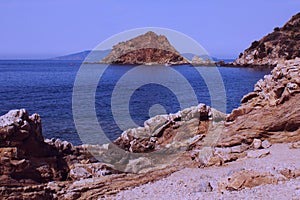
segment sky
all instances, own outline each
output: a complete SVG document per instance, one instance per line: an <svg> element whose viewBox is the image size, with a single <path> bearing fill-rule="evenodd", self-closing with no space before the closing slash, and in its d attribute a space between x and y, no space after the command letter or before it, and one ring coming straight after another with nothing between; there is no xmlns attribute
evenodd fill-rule
<svg viewBox="0 0 300 200"><path fill-rule="evenodd" d="M150 0L27 0L0 0L0 59L38 59L49 58L92 49L100 43L111 36L130 29L146 27L159 27L171 29L184 33L194 39L206 49L211 56L222 58L235 58L254 41L273 31L273 27L281 27L295 14L300 11L300 0L251 0L246 1L236 0L169 0L163 0L158 1Z"/></svg>

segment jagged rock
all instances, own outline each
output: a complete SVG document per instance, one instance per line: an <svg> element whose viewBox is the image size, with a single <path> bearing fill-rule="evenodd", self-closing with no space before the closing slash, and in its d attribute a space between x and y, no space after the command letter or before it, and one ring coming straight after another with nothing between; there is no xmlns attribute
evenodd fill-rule
<svg viewBox="0 0 300 200"><path fill-rule="evenodd" d="M185 58L171 45L166 37L162 35L158 35L151 31L150 31L142 35L136 37L125 42L121 42L118 44L113 46L113 48L109 55L104 58L100 63L113 64L119 64L142 65L144 64L149 65L156 65L167 64L172 65L189 64L189 61Z"/></svg>
<svg viewBox="0 0 300 200"><path fill-rule="evenodd" d="M22 109L23 110L13 110L0 117L0 174L8 178L0 180L0 185L21 185L25 182L36 183L42 183L52 181L62 181L67 179L68 177L70 167L76 163L84 161L87 163L94 161L89 153L82 146L74 147L70 142L53 139L49 140L49 139L44 140L42 133L42 128L40 116L36 114L30 116L26 110ZM91 168L94 168L91 163ZM95 175L95 171L92 175Z"/></svg>
<svg viewBox="0 0 300 200"><path fill-rule="evenodd" d="M233 64L243 66L276 66L280 61L293 59L300 58L300 13L298 13L289 20L282 28L278 28L274 30L274 32L269 34L258 41L254 41L250 47L243 52L240 56ZM280 74L277 75L280 76Z"/></svg>
<svg viewBox="0 0 300 200"><path fill-rule="evenodd" d="M225 114L212 109L204 104L200 104L197 106L191 107L178 112L178 113L166 115L159 115L149 119L144 122L144 127L140 127L127 130L122 133L120 137L116 139L113 143L120 147L122 149L134 153L142 153L151 152L165 148L176 148L187 147L192 144L201 139L200 135L204 135L207 131L209 127L209 120L213 120L218 121L225 119Z"/></svg>
<svg viewBox="0 0 300 200"><path fill-rule="evenodd" d="M42 130L40 117L36 114L29 116L27 111L23 109L24 110L13 110L5 115L0 117L0 135L1 139L0 142L1 166L0 173L14 179L19 180L26 179L30 179L35 182L45 182L53 180L65 180L68 172L68 168L66 163L59 155L58 150L54 147L45 143L41 131ZM0 185L10 185L6 182L1 182Z"/></svg>
<svg viewBox="0 0 300 200"><path fill-rule="evenodd" d="M300 92L298 81L300 74L300 58L279 63L277 65L272 71L270 75L265 76L264 80L258 81L255 87L257 96L251 95L254 98L249 99L237 109L227 116L227 121L226 126L220 138L218 146L234 146L243 143L251 144L254 138L260 138L262 141L267 140L271 143L282 142L294 142L300 140L300 108L299 104Z"/></svg>

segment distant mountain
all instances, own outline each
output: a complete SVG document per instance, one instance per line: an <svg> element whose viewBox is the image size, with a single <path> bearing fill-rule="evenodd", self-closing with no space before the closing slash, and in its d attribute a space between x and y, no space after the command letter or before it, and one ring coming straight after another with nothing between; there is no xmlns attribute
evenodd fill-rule
<svg viewBox="0 0 300 200"><path fill-rule="evenodd" d="M185 58L171 45L166 36L162 35L158 35L150 30L149 32L145 33L127 41L118 43L119 44L114 45L112 50L107 57L100 61L101 63L112 64L119 64L142 65L142 64L149 65L158 65L165 64L172 65L189 64L190 62Z"/></svg>
<svg viewBox="0 0 300 200"><path fill-rule="evenodd" d="M245 50L233 64L246 66L247 65L265 65L272 66L276 65L279 61L286 60L295 59L296 57L300 57L300 13L295 15L281 28L276 27L273 32L264 37L258 41L254 41L249 48Z"/></svg>
<svg viewBox="0 0 300 200"><path fill-rule="evenodd" d="M103 59L105 57L109 54L111 50L98 50L90 51L92 50L88 50L84 51L76 53L63 56L56 57L51 59L52 60L63 60L80 61L84 61L86 58L87 60L85 61L92 62L96 62Z"/></svg>

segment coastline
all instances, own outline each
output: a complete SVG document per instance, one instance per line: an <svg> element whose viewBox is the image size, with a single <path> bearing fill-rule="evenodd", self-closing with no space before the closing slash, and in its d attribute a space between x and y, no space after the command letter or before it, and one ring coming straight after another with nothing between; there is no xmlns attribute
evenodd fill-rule
<svg viewBox="0 0 300 200"><path fill-rule="evenodd" d="M255 95L243 103L241 107L227 116L226 121L224 115L202 104L197 107L191 108L166 118L162 116L156 116L157 120L152 119L148 121L149 127L161 127L160 131L152 132L152 137L157 137L160 148L162 144L169 148L170 141L164 135L171 132L176 142L171 144L177 148L183 145L185 151L179 151L175 159L170 161L167 165L159 165L155 168L152 161L147 158L134 158L126 161L125 169L130 170L125 173L114 169L113 165L99 162L88 153L87 146L73 147L71 143L54 140L44 140L39 129L41 123L38 115L29 116L25 110L14 111L1 119L1 134L6 135L6 143L1 145L1 155L2 161L12 163L20 173L25 173L25 180L17 182L13 181L15 170L10 171L11 165L2 165L8 167L7 175L2 178L2 194L10 193L16 195L20 192L24 195L34 196L41 199L46 197L72 199L86 199L96 197L107 197L115 198L114 195L123 190L129 189L136 186L167 177L177 171L182 170L179 174L195 170L199 167L209 170L218 166L223 172L228 164L237 166L237 163L253 159L257 162L264 163L262 159L271 159L270 154L282 159L277 152L278 142L286 144L284 149L293 148L297 156L299 152L298 146L299 125L297 121L298 117L297 112L289 118L282 118L281 115L285 113L287 109L294 109L289 104L297 105L298 90L296 86L287 86L283 80L294 81L299 85L295 70L299 70L300 60L294 60L279 64L265 79L266 83L260 90L254 90L261 94L273 94L272 91L278 86L277 82L286 86L289 93L282 93L284 101L278 101L278 104L273 105L269 98L262 101L258 109ZM259 186L263 188L281 181L285 184L293 180L297 181L299 166L295 165L296 169L289 172L297 175L284 174L291 169L288 163L272 175L265 176L271 171L259 172L257 168L241 169L231 175L242 184L231 182L219 182L217 188L212 182L208 183L213 185L199 192L204 195L211 191L220 195L219 191L228 195L233 195L238 191L243 191L247 193L243 188ZM139 139L139 135L129 135L136 132L132 130L118 138L115 144L122 148L126 147L124 152L148 152L156 149L155 142L153 147L150 140ZM52 168L64 176L52 177L50 171L52 163L57 161L49 159L53 155L57 155L64 168ZM246 123L254 123L258 114L262 119L261 126L267 126L265 130L258 134L256 128L260 131L260 125L250 126ZM39 179L34 178L33 174L26 171L32 167L45 175L39 180L46 183L38 183ZM191 135L186 137L187 144L181 138L186 135L181 135L180 127L192 129ZM221 131L222 133L216 144L205 142L211 141L210 137ZM110 153L115 148L92 147L98 152ZM254 184L242 185L246 180L256 177L259 181ZM272 122L284 125L288 122L292 128L283 129ZM276 76L278 70L286 70L281 78ZM47 161L50 172L45 164L42 169L38 163ZM46 149L42 152L28 153L35 149ZM250 177L244 175L248 170L254 171ZM278 179L276 173L283 174L284 178ZM245 122L248 129L239 129ZM266 90L268 84L272 84L272 90ZM15 134L11 135L11 130L20 130ZM273 112L272 117L265 117L270 116L268 109ZM108 181L112 184L108 186L103 183ZM16 150L24 154L13 154ZM168 191L164 194L168 195L173 191ZM16 144L8 141L18 141ZM7 154L9 148L12 154ZM176 120L180 115L181 121ZM7 128L13 125L14 129ZM39 156L39 161L34 158ZM287 135L294 135L288 138ZM10 181L11 186L7 187Z"/></svg>

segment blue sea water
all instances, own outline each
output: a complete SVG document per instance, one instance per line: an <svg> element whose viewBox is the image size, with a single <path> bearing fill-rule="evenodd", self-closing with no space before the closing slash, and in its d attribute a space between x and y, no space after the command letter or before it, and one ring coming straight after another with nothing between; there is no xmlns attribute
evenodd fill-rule
<svg viewBox="0 0 300 200"><path fill-rule="evenodd" d="M54 137L69 141L77 145L82 143L74 125L72 110L72 95L74 82L81 62L77 61L18 60L2 60L0 63L0 116L12 109L26 108L31 113L37 113L41 115L43 128L43 134L45 138L50 138ZM168 113L175 113L181 108L176 97L169 88L157 84L149 83L138 88L132 95L130 99L129 109L132 120L139 125L143 125L143 122L149 118L149 110L152 105L159 104L163 106ZM113 65L108 67L104 74L101 78L98 86L95 98L96 102L95 107L99 123L103 127L105 132L110 139L114 139L120 135L121 131L114 121L111 108L111 97L117 83L123 75L135 67L133 66L123 66ZM226 97L227 113L239 106L240 100L244 95L253 90L254 84L270 71L266 70L258 70L246 68L217 67L222 77L226 91ZM211 101L208 89L202 77L197 73L193 67L187 65L172 67L185 77L192 87L197 97L199 102L210 105ZM155 69L153 73L160 73L159 69Z"/></svg>

